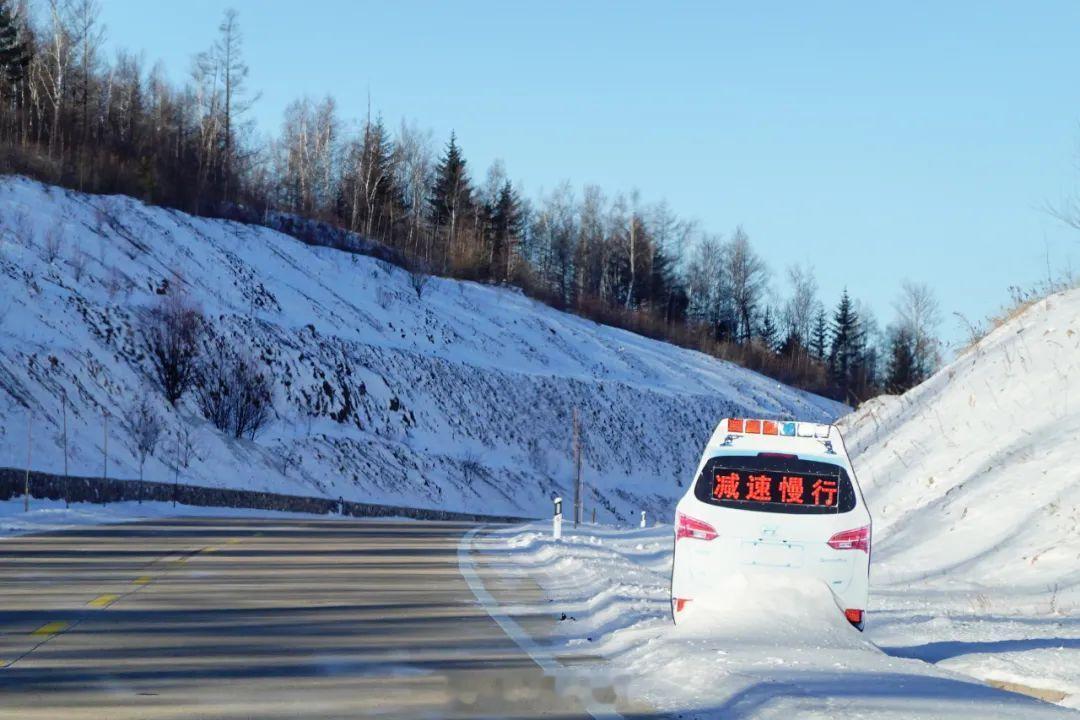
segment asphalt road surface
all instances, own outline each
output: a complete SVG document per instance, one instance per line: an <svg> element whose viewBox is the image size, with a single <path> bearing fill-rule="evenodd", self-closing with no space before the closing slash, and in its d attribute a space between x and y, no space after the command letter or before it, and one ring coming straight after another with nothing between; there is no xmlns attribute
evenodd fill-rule
<svg viewBox="0 0 1080 720"><path fill-rule="evenodd" d="M577 687L547 672L514 642L477 601L458 567L459 542L469 526L448 523L197 519L93 527L0 541L0 719L126 718L589 717L587 703L616 702L614 689ZM477 575L501 605L538 606L539 589L500 577L496 567L477 556ZM551 618L527 614L515 620L540 638Z"/></svg>

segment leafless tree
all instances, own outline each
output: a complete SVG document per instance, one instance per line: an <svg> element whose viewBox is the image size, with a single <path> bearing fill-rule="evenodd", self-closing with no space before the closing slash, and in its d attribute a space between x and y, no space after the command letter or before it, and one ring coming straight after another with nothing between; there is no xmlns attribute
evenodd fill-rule
<svg viewBox="0 0 1080 720"><path fill-rule="evenodd" d="M79 136L80 150L84 155L90 144L91 91L94 85L98 51L104 39L104 29L99 21L100 9L97 0L70 0L70 40L73 56L72 61L76 67L76 79L80 119L80 129ZM83 156L83 161L79 163L79 187L83 187L88 164Z"/></svg>
<svg viewBox="0 0 1080 720"><path fill-rule="evenodd" d="M122 424L128 440L129 447L139 463L139 481L143 480L144 465L149 457L153 456L163 431L163 424L149 399L145 397L134 405L125 413Z"/></svg>
<svg viewBox="0 0 1080 720"><path fill-rule="evenodd" d="M627 242L626 256L629 276L624 306L627 310L635 306L635 285L637 274L640 238L642 229L638 210L640 203L640 194L636 189L631 193L630 204L630 212L626 234Z"/></svg>
<svg viewBox="0 0 1080 720"><path fill-rule="evenodd" d="M937 337L937 329L941 321L940 307L932 288L927 284L906 280L902 283L900 295L894 305L897 315L897 325L907 331L912 339L915 364L920 379L926 377L934 371L940 363L940 342Z"/></svg>
<svg viewBox="0 0 1080 720"><path fill-rule="evenodd" d="M752 337L754 316L758 309L768 276L768 269L764 262L751 247L748 236L741 227L737 227L728 245L727 272L741 340L746 343Z"/></svg>
<svg viewBox="0 0 1080 720"><path fill-rule="evenodd" d="M60 257L64 239L64 231L63 227L60 223L56 223L47 230L43 239L43 255L47 263L52 264Z"/></svg>
<svg viewBox="0 0 1080 720"><path fill-rule="evenodd" d="M181 471L185 471L189 468L197 453L197 447L191 427L182 423L176 431L174 474L173 505L175 506L177 501L177 492Z"/></svg>
<svg viewBox="0 0 1080 720"><path fill-rule="evenodd" d="M312 214L327 204L333 196L335 167L338 152L337 141L340 128L334 99L328 96L320 103L316 104L306 97L288 105L277 157L278 175L281 180L281 194L290 210L302 214Z"/></svg>
<svg viewBox="0 0 1080 720"><path fill-rule="evenodd" d="M431 131L424 131L403 120L398 132L395 145L395 157L396 185L403 190L408 216L408 230L405 247L414 254L419 256L425 253L425 248L421 248L421 231L434 166Z"/></svg>
<svg viewBox="0 0 1080 720"><path fill-rule="evenodd" d="M198 359L205 322L201 311L181 289L171 289L145 314L142 324L142 335L152 366L155 381L169 403L173 406L193 384L198 368Z"/></svg>
<svg viewBox="0 0 1080 720"><path fill-rule="evenodd" d="M175 459L177 471L187 470L197 455L198 447L191 427L186 424L181 424L176 433L177 442Z"/></svg>
<svg viewBox="0 0 1080 720"><path fill-rule="evenodd" d="M45 50L36 66L43 81L43 87L52 108L52 125L50 129L48 151L50 159L59 150L62 154L63 146L58 147L58 142L61 138L60 127L65 98L68 94L68 73L72 60L72 39L73 9L71 0L48 0L48 20L47 33L44 39Z"/></svg>
<svg viewBox="0 0 1080 720"><path fill-rule="evenodd" d="M210 52L219 69L218 74L221 80L223 89L223 134L224 150L223 157L224 165L225 199L229 201L231 189L229 184L235 170L235 125L237 117L247 111L258 98L246 96L246 80L250 70L242 58L242 37L237 19L238 12L231 8L226 10L223 20L219 27L219 37Z"/></svg>
<svg viewBox="0 0 1080 720"><path fill-rule="evenodd" d="M783 307L783 320L785 324L786 333L795 336L803 347L810 347L813 324L820 307L820 302L817 296L818 286L812 268L793 265L788 268L788 282L790 294Z"/></svg>
<svg viewBox="0 0 1080 720"><path fill-rule="evenodd" d="M712 327L714 336L719 335L719 330L733 312L730 306L730 289L727 280L725 261L726 246L719 235L703 235L693 247L687 267L686 279L690 305L688 310L691 317Z"/></svg>
<svg viewBox="0 0 1080 720"><path fill-rule="evenodd" d="M34 225L30 218L29 214L25 207L20 207L13 213L11 230L17 242L28 248L34 244L35 235L34 230Z"/></svg>
<svg viewBox="0 0 1080 720"><path fill-rule="evenodd" d="M408 277L410 286L413 290L419 300L421 300L428 285L431 277L422 265L416 264L414 267L410 268Z"/></svg>
<svg viewBox="0 0 1080 720"><path fill-rule="evenodd" d="M218 29L218 36L210 48L196 56L193 72L200 123L202 157L200 161L201 180L204 184L212 173L220 171L223 199L230 201L235 190L232 182L238 173L237 162L240 157L237 147L238 130L241 126L239 120L258 99L258 95L248 94L246 81L250 70L242 56L242 40L237 11L227 8Z"/></svg>

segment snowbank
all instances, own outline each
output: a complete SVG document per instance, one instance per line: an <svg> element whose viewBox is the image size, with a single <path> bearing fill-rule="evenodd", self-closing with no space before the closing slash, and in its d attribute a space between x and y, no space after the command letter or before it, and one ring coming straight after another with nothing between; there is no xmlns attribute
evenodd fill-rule
<svg viewBox="0 0 1080 720"><path fill-rule="evenodd" d="M686 718L839 718L1033 718L1072 715L1062 708L989 687L962 675L916 659L887 654L845 622L825 586L739 577L732 580L730 592L692 609L688 621L672 625L669 600L672 535L670 525L630 531L596 526L567 532L562 542L552 542L547 526L539 525L493 532L477 545L498 573L526 574L539 582L552 602L542 608L507 608L518 613L547 613L559 619L557 645L565 658L583 655L603 657L602 668L637 701L644 701L658 711Z"/></svg>
<svg viewBox="0 0 1080 720"><path fill-rule="evenodd" d="M1080 704L1080 462L1080 290L1052 295L1001 326L922 385L900 397L878 398L839 422L874 519L871 636L894 653L938 663L983 679L1066 693L1063 704Z"/></svg>

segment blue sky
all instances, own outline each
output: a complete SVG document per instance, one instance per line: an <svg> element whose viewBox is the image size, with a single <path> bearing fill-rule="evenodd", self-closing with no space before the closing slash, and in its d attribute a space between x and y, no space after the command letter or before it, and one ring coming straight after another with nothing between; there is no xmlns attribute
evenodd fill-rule
<svg viewBox="0 0 1080 720"><path fill-rule="evenodd" d="M454 128L477 177L498 157L531 196L564 180L597 183L609 191L639 188L646 200L666 199L678 213L724 234L741 222L774 271L774 291L783 295L784 268L791 263L813 264L828 305L845 285L888 322L899 283L905 278L929 282L938 290L945 317L942 330L950 340L961 335L953 311L981 319L1005 303L1010 285L1036 282L1052 268L1080 267L1080 233L1065 228L1042 209L1080 188L1076 149L1080 140L1080 3L900 3L872 8L863 3L489 2L362 2L346 0L188 0L184 2L100 0L110 42L164 61L174 79L186 74L192 54L210 44L224 8L239 10L253 87L263 94L253 113L260 129L276 133L285 105L297 96L334 94L344 117L363 117L368 97L393 127L406 116L433 130L440 145Z"/></svg>

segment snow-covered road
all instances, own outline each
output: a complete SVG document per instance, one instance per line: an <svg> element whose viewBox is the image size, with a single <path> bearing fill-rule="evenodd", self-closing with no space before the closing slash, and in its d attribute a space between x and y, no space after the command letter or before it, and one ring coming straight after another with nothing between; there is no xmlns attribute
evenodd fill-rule
<svg viewBox="0 0 1080 720"><path fill-rule="evenodd" d="M875 587L865 636L846 625L824 587L733 578L731 594L695 609L688 622L672 626L668 601L671 541L670 526L628 530L586 526L553 543L548 526L538 524L492 532L476 545L478 551L503 556L502 571L530 575L544 588L550 603L539 611L560 619L555 652L580 653L584 647L605 660L604 667L633 696L662 711L685 717L728 717L1019 718L1073 716L1067 707L1080 705L1075 686L1080 676L1080 624L1075 619L1048 614L1005 617L979 612L978 606L959 613L959 597L942 604L941 593L914 585ZM1062 704L1054 705L983 684L983 679L1043 690ZM508 608L508 612L527 613L527 608Z"/></svg>

